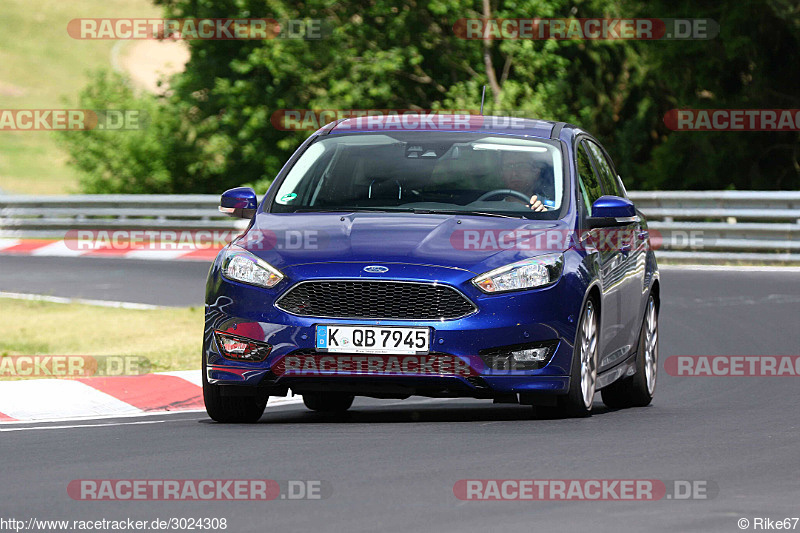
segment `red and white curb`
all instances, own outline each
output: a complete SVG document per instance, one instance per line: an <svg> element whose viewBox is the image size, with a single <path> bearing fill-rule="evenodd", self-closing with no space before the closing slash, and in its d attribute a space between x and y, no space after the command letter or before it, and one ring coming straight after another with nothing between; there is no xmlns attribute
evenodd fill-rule
<svg viewBox="0 0 800 533"><path fill-rule="evenodd" d="M0 382L0 423L60 421L138 416L170 412L193 412L204 411L200 370L190 370L149 374L141 376L97 377L73 379L43 379ZM284 398L271 398L267 406L293 404L303 402L300 396L291 396Z"/></svg>
<svg viewBox="0 0 800 533"><path fill-rule="evenodd" d="M187 260L208 261L213 260L221 249L220 247L170 250L139 250L107 248L101 248L93 250L77 250L68 246L64 240L18 239L10 239L2 238L0 242L0 254L48 257L88 257L154 260Z"/></svg>

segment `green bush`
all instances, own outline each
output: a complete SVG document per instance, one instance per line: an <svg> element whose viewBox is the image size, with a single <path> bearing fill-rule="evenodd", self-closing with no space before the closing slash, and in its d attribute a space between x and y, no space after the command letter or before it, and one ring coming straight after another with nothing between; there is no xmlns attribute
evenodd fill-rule
<svg viewBox="0 0 800 533"><path fill-rule="evenodd" d="M74 163L87 174L82 184L86 192L214 193L233 186L249 183L262 192L307 133L276 130L269 118L279 109L477 109L482 86L494 76L497 90L487 89L487 112L513 110L515 114L574 122L596 135L609 150L630 189L800 188L800 140L796 132L724 133L670 132L663 122L664 113L673 108L798 108L797 81L800 77L800 26L790 5L783 0L727 1L703 5L691 0L520 0L492 3L492 18L547 17L708 17L720 23L720 35L707 41L554 41L511 40L493 41L486 50L483 41L456 38L452 26L459 18L482 17L482 2L460 0L341 2L310 0L298 3L281 0L156 0L170 18L236 17L313 18L329 20L329 35L322 40L298 39L193 41L187 70L170 80L170 97L135 94L118 75L101 73L84 92L80 102L85 108L143 108L150 115L147 129L129 132L91 131L63 136Z"/></svg>

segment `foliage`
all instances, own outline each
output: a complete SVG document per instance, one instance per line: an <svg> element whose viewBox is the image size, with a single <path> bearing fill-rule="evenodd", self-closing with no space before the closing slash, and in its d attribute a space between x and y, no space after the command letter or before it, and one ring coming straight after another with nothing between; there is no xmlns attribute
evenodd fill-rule
<svg viewBox="0 0 800 533"><path fill-rule="evenodd" d="M103 97L122 104L145 106L153 115L149 129L126 138L90 131L87 145L73 144L70 150L77 164L91 175L84 185L88 191L215 192L248 182L263 191L307 132L285 132L272 127L269 116L279 109L368 109L372 108L473 109L479 105L481 87L487 83L487 109L576 123L599 137L609 149L630 189L800 188L799 133L670 132L663 123L664 112L674 108L799 108L797 83L800 78L800 29L796 10L788 0L725 1L706 4L684 0L493 0L489 7L492 18L539 17L709 17L720 23L720 36L706 41L497 40L487 43L457 38L452 28L456 20L483 15L483 2L452 0L353 1L311 0L292 2L278 0L155 0L168 17L257 17L326 19L331 33L324 39L276 39L260 41L191 41L192 56L185 72L173 79L170 97L135 96L121 84L100 76L87 90L84 101L101 106Z"/></svg>
<svg viewBox="0 0 800 533"><path fill-rule="evenodd" d="M60 141L71 154L73 164L85 172L80 184L86 193L190 193L207 179L207 167L212 165L202 147L208 144L190 123L178 114L170 103L149 94L136 95L119 74L99 70L94 80L81 94L79 99L82 108L92 110L136 110L139 114L141 129L112 130L95 128L84 131L67 131L60 134ZM206 184L209 190L214 184Z"/></svg>

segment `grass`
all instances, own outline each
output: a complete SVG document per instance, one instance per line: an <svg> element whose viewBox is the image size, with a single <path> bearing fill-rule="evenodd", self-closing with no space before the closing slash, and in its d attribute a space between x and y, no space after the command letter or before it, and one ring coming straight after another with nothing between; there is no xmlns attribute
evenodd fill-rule
<svg viewBox="0 0 800 533"><path fill-rule="evenodd" d="M8 299L0 299L0 357L18 355L45 355L140 356L150 360L152 371L186 370L199 368L203 330L203 308L176 308L149 310L136 310L100 307L80 304L66 304Z"/></svg>
<svg viewBox="0 0 800 533"><path fill-rule="evenodd" d="M111 67L111 52L116 40L75 40L66 33L69 20L80 18L159 17L162 11L147 0L3 0L0 20L0 109L59 109L77 106L78 94L90 79L89 73L100 67ZM0 131L0 189L7 193L58 194L78 192L79 172L67 165L68 155L58 144L55 132L31 131L24 132Z"/></svg>

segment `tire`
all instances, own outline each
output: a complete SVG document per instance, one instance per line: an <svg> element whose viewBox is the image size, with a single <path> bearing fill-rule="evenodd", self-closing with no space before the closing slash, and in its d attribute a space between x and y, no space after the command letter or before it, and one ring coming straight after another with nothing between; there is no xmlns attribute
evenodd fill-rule
<svg viewBox="0 0 800 533"><path fill-rule="evenodd" d="M202 379L204 403L208 414L213 420L222 423L255 423L260 419L264 412L269 396L265 395L247 396L222 396L220 386L208 383L205 360L202 371L203 375Z"/></svg>
<svg viewBox="0 0 800 533"><path fill-rule="evenodd" d="M342 413L346 411L351 407L354 400L354 396L341 393L330 392L328 393L323 392L321 393L307 393L302 395L304 403L308 409L319 412L326 413Z"/></svg>
<svg viewBox="0 0 800 533"><path fill-rule="evenodd" d="M602 399L605 405L614 408L643 407L650 404L655 394L658 365L658 315L652 294L648 299L639 339L636 358L636 373L631 377L620 380L611 384L601 391Z"/></svg>
<svg viewBox="0 0 800 533"><path fill-rule="evenodd" d="M568 393L557 397L557 407L548 409L545 414L563 418L575 418L586 417L591 414L594 394L596 389L599 337L599 317L597 303L591 298L584 305L578 325L572 360L570 376L570 385ZM537 414L542 413L542 408L534 408Z"/></svg>

